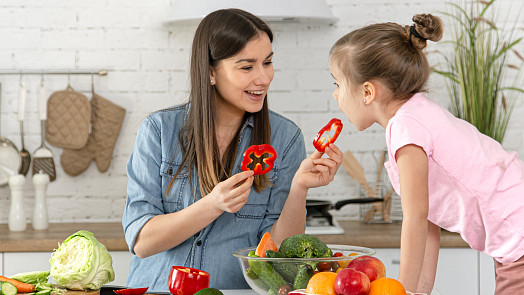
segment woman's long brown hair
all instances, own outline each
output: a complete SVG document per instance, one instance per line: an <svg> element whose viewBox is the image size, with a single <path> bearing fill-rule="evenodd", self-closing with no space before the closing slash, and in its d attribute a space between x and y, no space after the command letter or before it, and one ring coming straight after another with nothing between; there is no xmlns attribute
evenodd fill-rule
<svg viewBox="0 0 524 295"><path fill-rule="evenodd" d="M188 117L180 134L179 139L184 156L181 164L172 178L165 194L167 198L174 181L184 168L187 168L190 184L193 166L197 171L200 191L203 196L209 194L218 183L230 177L232 172L240 136L241 126L221 158L215 134L215 119L217 115L217 106L214 87L209 82L210 67L240 52L246 45L250 41L258 36L260 32L266 33L272 43L273 37L272 32L268 25L259 18L245 11L237 9L223 9L211 13L202 20L195 33L192 48L190 71L191 86L190 95L190 108ZM270 143L270 135L269 112L266 95L262 109L258 112L252 114L254 127L250 144ZM255 176L253 185L256 190L260 191L270 184L266 175ZM243 124L251 114L246 113L243 120Z"/></svg>

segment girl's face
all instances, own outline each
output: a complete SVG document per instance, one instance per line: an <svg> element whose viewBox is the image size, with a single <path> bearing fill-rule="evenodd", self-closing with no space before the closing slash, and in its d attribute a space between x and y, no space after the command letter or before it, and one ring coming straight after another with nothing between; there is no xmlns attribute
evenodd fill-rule
<svg viewBox="0 0 524 295"><path fill-rule="evenodd" d="M336 87L333 93L333 97L337 100L339 109L346 115L351 123L360 131L364 130L371 126L374 122L371 107L363 102L366 94L364 85L353 86L348 79L348 77L341 72L336 62L331 59L330 64L331 72L334 79Z"/></svg>
<svg viewBox="0 0 524 295"><path fill-rule="evenodd" d="M254 113L261 110L270 84L274 75L272 60L273 54L271 42L267 34L262 32L248 43L239 53L227 59L220 61L215 67L211 67L210 76L211 84L215 86L219 108L230 112L237 113L242 115L246 112Z"/></svg>

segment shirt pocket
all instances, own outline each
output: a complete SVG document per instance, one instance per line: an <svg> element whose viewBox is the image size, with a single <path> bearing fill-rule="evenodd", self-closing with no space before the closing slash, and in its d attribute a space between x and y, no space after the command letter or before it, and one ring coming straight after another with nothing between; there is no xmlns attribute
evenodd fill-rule
<svg viewBox="0 0 524 295"><path fill-rule="evenodd" d="M169 162L162 162L160 172L162 179L162 189L163 187L162 200L163 204L165 213L171 213L176 212L182 209L183 205L184 196L192 196L189 180L188 172L187 167L183 168L173 181L173 184L167 196L167 198L165 193L168 188L172 178L173 178L180 167L180 164L172 164Z"/></svg>
<svg viewBox="0 0 524 295"><path fill-rule="evenodd" d="M266 207L265 205L255 204L248 204L246 203L240 210L235 213L235 217L237 218L252 219L263 219L266 213Z"/></svg>

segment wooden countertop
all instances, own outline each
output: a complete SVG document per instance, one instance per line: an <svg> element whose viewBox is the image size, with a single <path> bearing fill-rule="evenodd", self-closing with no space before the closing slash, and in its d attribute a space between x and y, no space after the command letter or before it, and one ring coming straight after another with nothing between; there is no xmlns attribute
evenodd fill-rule
<svg viewBox="0 0 524 295"><path fill-rule="evenodd" d="M124 235L121 223L58 223L54 224L50 224L48 230L33 230L29 223L26 230L21 232L12 232L8 230L8 224L0 224L0 252L51 252L58 247L58 243L63 241L69 236L79 230L87 230L93 233L97 239L107 247L111 251L127 251L128 247L124 239ZM400 240L401 224L364 224L358 221L338 221L340 225L344 228L345 233L338 235L317 235L321 240L329 244L344 244L374 248L400 248ZM455 248L458 247L469 247L458 234L442 231L441 238L441 247Z"/></svg>

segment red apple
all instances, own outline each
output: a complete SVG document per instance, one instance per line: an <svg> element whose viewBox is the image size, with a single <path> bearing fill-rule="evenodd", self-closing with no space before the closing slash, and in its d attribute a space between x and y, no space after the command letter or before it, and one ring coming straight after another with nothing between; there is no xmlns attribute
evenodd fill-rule
<svg viewBox="0 0 524 295"><path fill-rule="evenodd" d="M370 290L370 281L367 275L364 273L355 269L347 268L340 271L337 275L335 279L335 291L337 295L367 295Z"/></svg>
<svg viewBox="0 0 524 295"><path fill-rule="evenodd" d="M362 272L366 274L371 282L375 280L386 276L386 270L384 265L378 258L369 256L361 256L352 260L346 268L352 268Z"/></svg>

